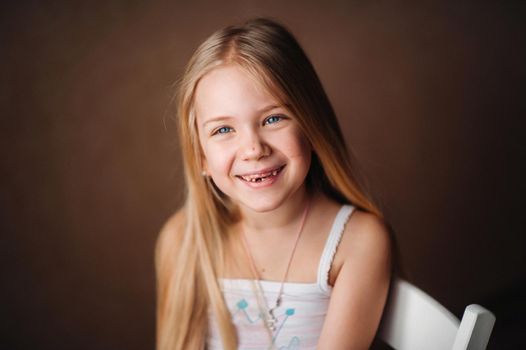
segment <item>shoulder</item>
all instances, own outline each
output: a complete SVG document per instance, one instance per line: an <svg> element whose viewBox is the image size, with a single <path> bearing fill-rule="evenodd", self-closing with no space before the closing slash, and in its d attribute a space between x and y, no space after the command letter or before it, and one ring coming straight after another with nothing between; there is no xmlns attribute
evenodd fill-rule
<svg viewBox="0 0 526 350"><path fill-rule="evenodd" d="M355 209L351 215L345 227L343 234L345 238L344 248L346 244L348 249L358 248L365 249L371 249L390 250L390 240L389 231L386 224L383 219L373 214L357 209Z"/></svg>
<svg viewBox="0 0 526 350"><path fill-rule="evenodd" d="M348 221L343 234L341 250L344 254L344 258L347 262L350 259L366 259L369 263L372 260L386 260L390 259L391 245L390 233L384 220L374 214L357 209L355 209Z"/></svg>
<svg viewBox="0 0 526 350"><path fill-rule="evenodd" d="M181 243L185 225L186 217L184 209L180 209L169 217L163 225L158 235L156 245L156 259L158 260L164 256L169 255L173 252L179 247Z"/></svg>
<svg viewBox="0 0 526 350"><path fill-rule="evenodd" d="M338 273L344 265L351 265L353 270L362 274L378 274L384 276L390 270L391 258L391 240L389 231L387 226L383 219L373 214L355 208L345 226L341 241L338 247L334 261L335 272L332 278L333 284L338 277Z"/></svg>
<svg viewBox="0 0 526 350"><path fill-rule="evenodd" d="M168 218L162 227L159 234L158 241L160 245L163 242L177 237L176 236L181 235L181 231L184 229L186 218L184 208L177 211Z"/></svg>
<svg viewBox="0 0 526 350"><path fill-rule="evenodd" d="M186 218L184 208L181 208L174 213L166 220L161 229L160 232L161 235L165 235L176 230L181 229L184 225Z"/></svg>

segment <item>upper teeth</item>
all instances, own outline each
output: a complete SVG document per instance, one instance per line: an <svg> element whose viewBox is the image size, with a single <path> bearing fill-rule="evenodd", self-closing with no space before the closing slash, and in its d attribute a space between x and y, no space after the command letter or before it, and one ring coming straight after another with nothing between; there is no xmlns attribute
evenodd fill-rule
<svg viewBox="0 0 526 350"><path fill-rule="evenodd" d="M240 176L246 181L255 182L259 179L267 177L272 175L273 176L277 175L279 169L277 169L270 172L258 174L244 175Z"/></svg>

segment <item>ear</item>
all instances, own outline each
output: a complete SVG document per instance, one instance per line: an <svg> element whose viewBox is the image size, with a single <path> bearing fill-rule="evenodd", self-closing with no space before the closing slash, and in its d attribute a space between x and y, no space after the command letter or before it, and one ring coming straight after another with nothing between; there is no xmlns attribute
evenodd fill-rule
<svg viewBox="0 0 526 350"><path fill-rule="evenodd" d="M209 173L206 159L202 154L201 157L201 170L202 168L201 175L204 176L210 176Z"/></svg>

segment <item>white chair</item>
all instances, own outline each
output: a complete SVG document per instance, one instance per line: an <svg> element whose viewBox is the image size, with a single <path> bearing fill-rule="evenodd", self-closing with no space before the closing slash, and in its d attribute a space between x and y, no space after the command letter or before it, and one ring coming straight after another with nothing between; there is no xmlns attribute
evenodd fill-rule
<svg viewBox="0 0 526 350"><path fill-rule="evenodd" d="M466 307L461 321L437 301L421 290L405 280L395 278L379 331L379 338L395 349L401 350L482 350L486 348L496 317L489 311L479 305L473 304Z"/></svg>

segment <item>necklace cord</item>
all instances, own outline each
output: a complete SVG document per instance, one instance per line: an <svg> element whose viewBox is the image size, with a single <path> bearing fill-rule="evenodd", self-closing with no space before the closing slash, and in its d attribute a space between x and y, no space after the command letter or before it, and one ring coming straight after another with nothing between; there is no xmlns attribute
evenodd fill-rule
<svg viewBox="0 0 526 350"><path fill-rule="evenodd" d="M273 331L275 328L274 324L277 320L273 313L276 308L280 306L285 282L300 238L303 231L303 229L310 206L310 199L304 209L301 221L287 265L286 269L281 282L279 291L276 299L275 306L269 309L267 302L260 283L260 277L256 267L254 259L247 241L245 232L243 229L242 235L243 245L245 249L245 252L249 260L251 269L257 284L260 293L255 293L257 298L257 294L260 294L264 302L266 309L266 318L265 323L269 331ZM260 304L258 296L258 305Z"/></svg>

